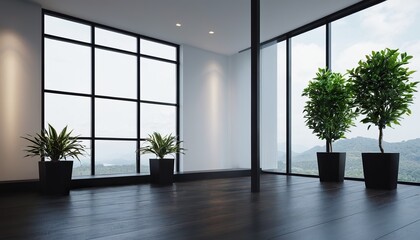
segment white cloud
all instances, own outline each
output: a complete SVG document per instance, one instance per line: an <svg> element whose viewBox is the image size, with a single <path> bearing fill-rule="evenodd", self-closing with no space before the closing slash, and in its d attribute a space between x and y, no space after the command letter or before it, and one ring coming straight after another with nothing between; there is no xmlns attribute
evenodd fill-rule
<svg viewBox="0 0 420 240"><path fill-rule="evenodd" d="M359 60L365 59L365 56L369 54L373 51L383 50L387 45L385 44L381 44L373 42L360 42L355 44L354 44L340 52L337 59L333 61L334 67L333 66L334 71L339 72L343 74L349 69L356 67Z"/></svg>
<svg viewBox="0 0 420 240"><path fill-rule="evenodd" d="M314 43L294 43L292 50L292 101L293 103L292 108L293 134L292 143L295 148L298 144L309 148L316 145L322 145L323 141L319 140L305 124L305 120L302 113L307 97L301 97L303 90L307 85L309 81L315 77L319 67L320 68L325 67L325 47ZM295 151L298 149L292 149Z"/></svg>
<svg viewBox="0 0 420 240"><path fill-rule="evenodd" d="M415 22L416 16L418 12L420 5L420 1L416 0L388 0L386 2L373 7L363 12L361 26L365 28L377 37L384 39L405 33L407 31L412 31L411 27Z"/></svg>
<svg viewBox="0 0 420 240"><path fill-rule="evenodd" d="M293 78L292 80L294 85L306 85L308 81L315 77L315 72L316 74L318 68L325 67L325 48L313 43L307 44L300 44L300 43L293 46L292 68Z"/></svg>

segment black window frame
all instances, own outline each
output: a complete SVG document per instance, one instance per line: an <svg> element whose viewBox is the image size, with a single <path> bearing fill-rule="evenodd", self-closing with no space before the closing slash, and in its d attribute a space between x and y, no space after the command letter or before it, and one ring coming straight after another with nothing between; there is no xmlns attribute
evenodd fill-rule
<svg viewBox="0 0 420 240"><path fill-rule="evenodd" d="M90 117L91 125L91 132L89 137L83 136L78 139L83 140L88 140L91 144L91 175L95 176L95 140L125 141L136 141L136 149L140 148L140 143L146 139L141 137L140 107L142 103L171 106L175 107L175 127L176 135L179 140L180 132L180 46L177 44L124 30L93 22L74 17L42 8L42 79L41 90L42 94L41 103L42 108L41 121L41 129L45 128L45 97L46 93L53 94L68 95L72 96L87 97L91 98L91 113ZM91 93L88 94L45 89L45 39L50 39L90 47L91 49ZM120 97L97 95L95 92L95 49L100 49L120 53L136 56L137 60L137 95L135 99ZM95 99L106 99L130 102L135 102L137 105L137 125L136 123L137 130L135 138L96 137L95 130ZM141 57L174 64L176 68L176 102L172 103L143 100L141 98L141 76L140 61ZM45 17L46 15L90 26L91 32L91 41L90 43L48 34L45 33ZM110 31L130 36L135 37L137 42L137 51L133 52L110 47L101 45L95 44L95 28L99 28ZM144 54L141 54L140 39L144 39L176 48L176 60L172 60ZM140 175L141 171L140 153L136 150L136 173ZM176 153L176 172L180 172L180 155Z"/></svg>
<svg viewBox="0 0 420 240"><path fill-rule="evenodd" d="M261 170L266 173L281 174L294 176L317 177L319 175L312 175L296 173L292 173L292 128L291 130L292 122L292 100L291 96L292 76L291 72L292 66L292 53L291 49L293 36L294 37L325 25L326 47L325 51L326 61L326 67L331 70L331 31L332 29L331 24L335 21L361 11L386 1L387 0L364 0L341 10L319 19L293 30L270 39L261 43L260 48L262 49L284 41L286 42L286 97L285 95L286 101L286 172L281 172L269 170ZM360 180L364 180L360 178L347 178L345 179ZM247 49L240 51L241 52L247 50Z"/></svg>

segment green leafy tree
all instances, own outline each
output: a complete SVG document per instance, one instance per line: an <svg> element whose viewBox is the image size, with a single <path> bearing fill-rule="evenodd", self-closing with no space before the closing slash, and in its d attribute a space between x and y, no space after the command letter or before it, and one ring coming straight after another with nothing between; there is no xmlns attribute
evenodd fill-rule
<svg viewBox="0 0 420 240"><path fill-rule="evenodd" d="M62 159L67 160L65 159L69 157L78 159L80 162L79 156L85 155L85 146L81 144L77 136L71 136L72 132L67 130L67 125L59 134L55 128L48 124L48 130L44 129L39 133L34 136L28 134L27 137L21 137L31 143L24 151L28 153L25 157L34 156L39 156L42 158L49 158L53 161L58 161Z"/></svg>
<svg viewBox="0 0 420 240"><path fill-rule="evenodd" d="M356 116L356 114L352 107L353 99L353 95L349 86L346 82L346 79L339 73L335 73L325 68L324 69L320 68L316 74L316 77L311 80L308 85L303 91L302 96L305 96L309 98L304 108L304 114L306 125L321 139L327 141L327 152L332 152L332 142L345 137L345 134L353 124L353 120Z"/></svg>
<svg viewBox="0 0 420 240"><path fill-rule="evenodd" d="M168 135L163 136L159 133L155 132L153 134L149 134L148 138L145 139L145 144L146 146L140 148L139 150L141 154L151 153L156 155L159 159L163 159L166 155L180 153L184 154L185 149L180 146L180 145L182 141L178 141L176 137L170 134Z"/></svg>
<svg viewBox="0 0 420 240"><path fill-rule="evenodd" d="M356 110L365 116L360 122L368 124L368 130L372 124L378 127L379 131L379 148L381 153L385 153L382 145L383 137L383 130L387 127L392 127L393 124L400 125L400 121L405 114L410 115L412 111L408 108L413 102L414 97L413 95L416 91L417 82L410 81L410 76L416 71L410 71L406 66L413 57L403 53L399 53L398 49L395 50L387 48L380 51L372 51L371 55L367 55L364 61L360 60L357 67L348 71L352 88L355 95L355 102Z"/></svg>

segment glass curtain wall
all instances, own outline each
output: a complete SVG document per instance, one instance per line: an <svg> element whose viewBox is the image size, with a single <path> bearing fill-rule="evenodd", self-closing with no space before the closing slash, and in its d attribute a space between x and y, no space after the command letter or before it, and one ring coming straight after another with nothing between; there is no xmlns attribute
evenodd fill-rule
<svg viewBox="0 0 420 240"><path fill-rule="evenodd" d="M148 162L149 156L139 156L136 150L151 132L178 135L177 123L178 109L177 91L178 83L178 45L147 39L139 35L78 20L74 21L69 17L47 11L44 15L44 126L52 125L58 129L68 126L75 135L79 135L88 149L88 154L74 164L73 176L112 174L125 174L149 171Z"/></svg>
<svg viewBox="0 0 420 240"><path fill-rule="evenodd" d="M333 22L332 27L332 70L344 73L350 68L357 66L357 62L371 52L381 50L385 48L398 49L413 56L409 68L416 71L412 76L413 80L420 81L420 31L416 30L420 21L420 1L408 1L403 4L397 0L389 0L382 3ZM420 95L417 91L414 103L411 107L412 112L411 116L405 116L400 126L396 125L392 128L385 128L384 133L384 152L400 152L400 158L399 181L420 182L420 130L417 126L420 121ZM373 126L368 130L367 125L358 122L347 135L347 139L341 141L337 144L341 150L348 152L347 156L346 177L363 178L363 172L360 152L379 152L378 143L378 129Z"/></svg>
<svg viewBox="0 0 420 240"><path fill-rule="evenodd" d="M357 62L371 52L387 48L398 49L413 56L409 68L416 71L412 76L413 80L420 81L420 32L416 30L420 20L420 2L413 0L409 0L403 5L397 0L389 0L331 22L331 70L345 74L346 70L357 66ZM276 130L280 136L279 125L285 126L283 120L288 113L291 117L291 173L317 175L316 151L325 151L325 142L318 139L305 125L302 111L306 100L301 95L303 89L315 75L317 68L326 66L326 25L319 27L289 38L291 42L291 74L290 78L291 86L291 112L287 113L285 108L278 108ZM413 113L409 116L405 116L400 126L384 129L384 147L386 152L400 152L400 160L399 181L420 182L420 131L416 124L420 121L420 93L416 92L414 104L410 107ZM347 152L346 177L364 178L361 160L361 152L378 152L378 130L373 127L367 131L367 125L360 123L360 118L355 121L356 125L350 129L345 139L334 142L334 151L340 151ZM267 165L261 164L264 170L287 172L279 165L274 165L277 161L276 157L270 157L271 164ZM280 64L281 60L286 58L280 53L277 58L278 83L285 68L286 63ZM282 89L278 88L277 98L285 98L286 86ZM278 137L269 147L280 152ZM268 91L264 86L266 80L262 72L262 96ZM266 69L264 59L262 57L262 71ZM262 97L262 106L268 101ZM266 161L262 152L262 162ZM281 41L276 48L280 49ZM267 117L262 114L261 119Z"/></svg>
<svg viewBox="0 0 420 240"><path fill-rule="evenodd" d="M318 139L306 125L303 112L304 106L307 98L301 96L304 88L308 85L308 82L314 78L318 68L324 68L326 65L326 54L325 25L294 37L291 40L292 45L291 52L292 59L291 64L291 112L292 160L292 173L314 175L318 175L316 156L316 151L325 151L324 141Z"/></svg>

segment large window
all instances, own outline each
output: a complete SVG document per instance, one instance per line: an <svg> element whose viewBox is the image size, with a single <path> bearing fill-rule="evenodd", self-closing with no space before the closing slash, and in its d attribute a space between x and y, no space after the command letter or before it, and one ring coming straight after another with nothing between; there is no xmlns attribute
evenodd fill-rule
<svg viewBox="0 0 420 240"><path fill-rule="evenodd" d="M417 29L420 22L420 1L408 1L405 5L397 0L388 0L358 12L351 13L344 17L334 14L324 19L329 25L319 25L319 21L305 27L279 37L281 44L288 40L291 44L290 51L285 53L286 58L281 54L277 56L279 79L286 66L290 66L290 73L284 81L290 83L290 93L286 93L287 88L277 90L277 96L285 96L290 95L290 112L283 108L277 108L277 122L282 124L286 116L290 117L290 139L284 139L292 145L289 153L290 159L286 159L291 165L291 169L284 171L280 165L276 168L271 165L262 165L263 169L291 173L317 175L316 151L325 151L325 142L318 139L305 125L302 111L306 99L301 96L303 89L315 75L317 68L328 66L334 71L345 74L346 70L357 66L357 62L372 51L387 48L396 48L413 56L409 67L417 72L411 76L416 81L420 80L420 33ZM420 131L418 127L420 120L420 93L416 92L414 104L411 106L412 114L404 117L400 126L384 129L384 147L386 152L400 152L400 160L399 181L420 182ZM363 178L361 152L378 152L378 130L373 127L369 130L366 125L359 122L360 118L355 121L356 125L346 134L347 138L337 141L333 144L333 151L347 152L346 177ZM264 62L264 55L266 51L265 47L262 51L262 110L268 102L264 98L265 94L272 95L271 88L263 88L267 80L263 78L267 62ZM277 145L264 143L261 157L262 161L266 161L264 154L264 148L279 148L279 138L277 138ZM276 157L270 156L271 161L277 161ZM267 118L262 111L261 119ZM280 63L282 59L289 59L284 63Z"/></svg>
<svg viewBox="0 0 420 240"><path fill-rule="evenodd" d="M50 124L60 129L66 126L74 130L74 134L79 135L88 149L87 156L82 157L80 163L75 161L73 176L148 172L148 156L140 156L136 150L151 132L178 135L177 123L178 113L178 46L161 41L149 39L139 35L78 20L73 22L70 17L46 11L44 15L44 86L43 93L44 105L43 110L44 126Z"/></svg>
<svg viewBox="0 0 420 240"><path fill-rule="evenodd" d="M291 94L292 110L291 115L292 119L291 123L292 137L292 173L316 175L318 174L316 159L316 152L325 149L320 147L324 142L318 139L306 125L303 112L304 106L307 99L301 96L304 88L307 86L308 82L314 78L318 68L325 67L325 27L323 26L297 36L291 39L292 44L291 79Z"/></svg>
<svg viewBox="0 0 420 240"><path fill-rule="evenodd" d="M286 112L286 41L271 45L263 49L261 55L261 103L261 122L260 127L261 139L261 164L262 168L277 172L286 172L286 115L283 113Z"/></svg>
<svg viewBox="0 0 420 240"><path fill-rule="evenodd" d="M333 22L332 27L332 70L344 73L349 68L357 66L357 61L363 58L373 50L378 51L387 47L406 52L414 57L409 67L417 72L412 75L414 80L419 80L420 60L420 32L416 30L420 21L420 2L412 1L403 5L397 0L389 0L385 2ZM406 116L401 122L401 126L384 129L384 152L400 152L400 159L399 180L420 182L420 131L417 126L420 121L420 94L416 92L411 116ZM348 152L347 157L346 176L362 178L363 172L360 152L378 152L378 129L373 127L367 131L367 125L357 122L356 126L352 128L347 135L347 139L342 140L337 143L337 149Z"/></svg>

